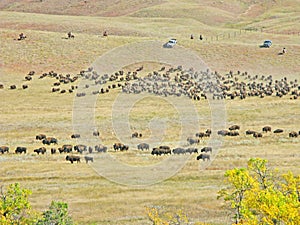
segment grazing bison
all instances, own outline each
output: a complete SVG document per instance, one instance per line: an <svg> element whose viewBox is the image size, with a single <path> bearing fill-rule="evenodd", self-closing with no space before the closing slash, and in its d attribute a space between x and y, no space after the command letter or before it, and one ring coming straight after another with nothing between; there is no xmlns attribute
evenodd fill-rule
<svg viewBox="0 0 300 225"><path fill-rule="evenodd" d="M90 160L90 162L93 162L93 157L89 156L84 156L84 158L87 164Z"/></svg>
<svg viewBox="0 0 300 225"><path fill-rule="evenodd" d="M283 129L277 129L272 132L274 133L282 133L283 131Z"/></svg>
<svg viewBox="0 0 300 225"><path fill-rule="evenodd" d="M251 130L247 130L246 133L246 135L253 135L256 131Z"/></svg>
<svg viewBox="0 0 300 225"><path fill-rule="evenodd" d="M153 148L152 152L150 153L153 155L163 155L170 154L172 153L170 147L168 146L161 146L158 148Z"/></svg>
<svg viewBox="0 0 300 225"><path fill-rule="evenodd" d="M95 146L95 151L100 152L105 152L103 153L107 152L107 147L101 144Z"/></svg>
<svg viewBox="0 0 300 225"><path fill-rule="evenodd" d="M26 84L22 85L23 90L24 89L27 89L28 87L28 85L24 85Z"/></svg>
<svg viewBox="0 0 300 225"><path fill-rule="evenodd" d="M51 154L55 154L56 153L56 149L55 148L51 148Z"/></svg>
<svg viewBox="0 0 300 225"><path fill-rule="evenodd" d="M229 134L229 131L225 130L219 130L217 133L218 135L225 136Z"/></svg>
<svg viewBox="0 0 300 225"><path fill-rule="evenodd" d="M211 152L212 154L212 147L203 147L201 150L201 152L206 152L204 153Z"/></svg>
<svg viewBox="0 0 300 225"><path fill-rule="evenodd" d="M141 151L145 150L149 150L149 144L145 143L141 143L137 145L138 150L143 150Z"/></svg>
<svg viewBox="0 0 300 225"><path fill-rule="evenodd" d="M191 145L199 143L199 139L187 138L187 142Z"/></svg>
<svg viewBox="0 0 300 225"><path fill-rule="evenodd" d="M22 153L26 154L27 148L25 147L18 147L15 149L15 153L18 154L22 154Z"/></svg>
<svg viewBox="0 0 300 225"><path fill-rule="evenodd" d="M42 143L45 145L50 145L51 143L56 144L57 144L57 139L52 137L48 137L44 139L43 138Z"/></svg>
<svg viewBox="0 0 300 225"><path fill-rule="evenodd" d="M262 131L268 133L266 132L271 132L271 127L270 126L266 126L262 128Z"/></svg>
<svg viewBox="0 0 300 225"><path fill-rule="evenodd" d="M80 156L76 156L70 155L72 156L67 155L66 157L66 161L70 161L73 165L73 162L75 162L79 163L80 161Z"/></svg>
<svg viewBox="0 0 300 225"><path fill-rule="evenodd" d="M129 148L130 147L121 143L115 143L113 146L114 150L117 151L117 150L124 151L125 150L126 152Z"/></svg>
<svg viewBox="0 0 300 225"><path fill-rule="evenodd" d="M186 152L187 151L183 148L176 148L172 150L173 154L185 154Z"/></svg>
<svg viewBox="0 0 300 225"><path fill-rule="evenodd" d="M190 154L194 153L198 153L198 149L196 148L188 148L184 151L186 151L186 153L190 153Z"/></svg>
<svg viewBox="0 0 300 225"><path fill-rule="evenodd" d="M46 138L46 135L44 134L38 134L40 135L36 135L36 140L42 140Z"/></svg>
<svg viewBox="0 0 300 225"><path fill-rule="evenodd" d="M229 127L230 132L231 131L235 130L239 130L240 128L240 126L238 125L233 125Z"/></svg>
<svg viewBox="0 0 300 225"><path fill-rule="evenodd" d="M8 153L9 151L9 147L5 146L0 146L0 153L3 154L6 152Z"/></svg>
<svg viewBox="0 0 300 225"><path fill-rule="evenodd" d="M93 131L93 136L99 136L100 134L100 132L98 131Z"/></svg>
<svg viewBox="0 0 300 225"><path fill-rule="evenodd" d="M12 85L11 84L10 89L14 90L12 89L16 89L16 85Z"/></svg>
<svg viewBox="0 0 300 225"><path fill-rule="evenodd" d="M39 156L40 152L41 154L45 154L46 152L46 148L45 147L41 147L39 148L34 150L34 152L36 152Z"/></svg>
<svg viewBox="0 0 300 225"><path fill-rule="evenodd" d="M289 133L289 137L298 137L298 133L294 131L293 131Z"/></svg>
<svg viewBox="0 0 300 225"><path fill-rule="evenodd" d="M74 151L76 151L80 153L84 152L82 151L87 151L87 146L85 145L75 145L74 147Z"/></svg>
<svg viewBox="0 0 300 225"><path fill-rule="evenodd" d="M256 132L254 132L253 135L253 137L257 138L261 138L263 136L262 133Z"/></svg>
<svg viewBox="0 0 300 225"><path fill-rule="evenodd" d="M201 154L197 156L197 160L198 160L202 159L203 161L208 160L206 161L210 161L210 155L205 154Z"/></svg>
<svg viewBox="0 0 300 225"><path fill-rule="evenodd" d="M143 134L136 132L135 132L131 135L133 139L134 138L139 138L140 137L141 139L142 135Z"/></svg>
<svg viewBox="0 0 300 225"><path fill-rule="evenodd" d="M60 148L58 148L58 149L60 153L65 153L63 152L68 153L72 152L73 146L71 145L64 145Z"/></svg>
<svg viewBox="0 0 300 225"><path fill-rule="evenodd" d="M80 134L73 134L72 133L71 138L76 139L76 138L80 138Z"/></svg>

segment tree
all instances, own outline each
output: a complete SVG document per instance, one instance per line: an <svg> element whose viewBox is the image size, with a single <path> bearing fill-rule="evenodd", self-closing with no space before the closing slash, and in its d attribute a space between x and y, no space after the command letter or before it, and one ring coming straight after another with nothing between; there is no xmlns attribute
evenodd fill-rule
<svg viewBox="0 0 300 225"><path fill-rule="evenodd" d="M69 216L68 209L68 204L64 202L58 202L52 201L50 207L49 205L49 209L44 212L43 215L43 219L42 219L36 224L39 225L70 225L74 224L71 217Z"/></svg>
<svg viewBox="0 0 300 225"><path fill-rule="evenodd" d="M0 223L1 225L12 224L26 225L35 223L36 219L36 215L31 211L31 206L28 200L28 196L32 193L29 190L21 188L19 183L15 183L10 185L5 193L2 186L1 188L0 211Z"/></svg>
<svg viewBox="0 0 300 225"><path fill-rule="evenodd" d="M225 173L226 181L229 185L228 188L220 190L219 194L219 198L224 198L225 201L230 203L230 208L234 210L234 214L235 224L244 224L251 225L266 224L275 225L284 224L289 225L300 224L300 176L294 176L291 172L279 176L275 170L272 170L267 167L267 160L259 159L250 159L247 168L229 170Z"/></svg>

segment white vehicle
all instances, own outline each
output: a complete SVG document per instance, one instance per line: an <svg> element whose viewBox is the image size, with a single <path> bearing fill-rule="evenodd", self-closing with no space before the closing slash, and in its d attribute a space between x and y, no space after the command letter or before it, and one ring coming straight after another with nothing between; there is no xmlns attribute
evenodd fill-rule
<svg viewBox="0 0 300 225"><path fill-rule="evenodd" d="M176 45L177 41L176 39L170 39L167 44L167 47L171 47L171 48Z"/></svg>

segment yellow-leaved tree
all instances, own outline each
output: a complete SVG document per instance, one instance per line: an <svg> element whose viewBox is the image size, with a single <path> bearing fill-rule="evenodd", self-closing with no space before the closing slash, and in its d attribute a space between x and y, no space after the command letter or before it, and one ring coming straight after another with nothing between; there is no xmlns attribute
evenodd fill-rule
<svg viewBox="0 0 300 225"><path fill-rule="evenodd" d="M234 224L261 225L295 225L300 224L300 175L296 176L291 172L281 175L275 170L271 170L267 165L267 160L257 158L255 159L250 159L247 168L235 169L227 171L225 174L226 181L229 185L228 187L219 191L219 198L222 198L229 203L229 207L233 212Z"/></svg>

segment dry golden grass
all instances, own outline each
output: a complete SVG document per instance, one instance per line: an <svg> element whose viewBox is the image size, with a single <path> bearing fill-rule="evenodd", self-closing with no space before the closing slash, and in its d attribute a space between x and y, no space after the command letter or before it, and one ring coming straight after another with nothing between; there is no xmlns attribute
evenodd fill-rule
<svg viewBox="0 0 300 225"><path fill-rule="evenodd" d="M59 144L77 144L69 137L73 132L73 106L75 93L59 94L50 92L54 80L49 78L38 79L39 74L53 70L58 72L75 74L91 65L99 56L113 48L138 41L153 39L166 42L170 37L178 38L178 44L199 54L210 68L221 72L236 71L247 71L253 74L268 75L272 74L276 79L286 76L290 79L298 78L300 73L298 36L278 35L256 32L244 32L230 38L220 37L218 41L209 38L218 34L240 32L229 27L241 28L246 25L259 27L267 16L260 5L254 7L260 17L253 20L251 12L247 15L242 15L239 23L233 26L230 22L249 8L251 1L229 1L223 4L219 1L214 2L190 0L185 3L168 1L156 6L156 1L144 8L128 12L128 7L121 1L124 7L121 12L131 16L117 17L62 16L0 11L0 82L6 87L0 90L0 145L8 145L13 153L16 146L27 146L30 152L26 155L5 154L0 156L0 176L1 184L6 185L13 182L19 182L25 187L33 190L33 194L30 199L35 209L41 210L46 208L52 200L62 200L69 203L71 213L79 224L151 224L147 219L145 206L158 206L167 211L181 209L188 214L192 221L201 221L216 224L229 224L229 217L221 201L216 200L217 191L223 186L223 175L225 170L245 165L250 157L268 158L270 166L279 168L283 171L292 170L295 174L299 174L299 138L294 139L288 138L288 132L294 130L299 131L299 100L291 100L287 97L280 99L274 97L266 98L250 98L243 100L226 101L227 125L237 124L241 125L241 135L237 137L226 137L215 159L206 170L202 170L204 163L195 160L196 155L192 155L183 168L170 178L162 182L141 188L117 184L98 175L92 168L83 162L73 165L65 161L65 155L49 155L49 148L46 155L36 156L32 151L42 144L35 140L35 135L42 133L59 138ZM143 133L147 139L151 134L151 120L159 118L167 121L166 133L162 135L165 143L175 147L181 129L178 119L179 115L167 99L151 96L137 102L129 113L130 129ZM114 102L120 91L115 89L108 94L98 96L96 104L96 125L100 131L103 143L110 147L118 139L113 132L111 113ZM283 7L274 6L266 13L283 16L267 22L270 30L274 28L284 32L286 24L297 30L297 7L293 7L296 1L287 1ZM114 152L110 150L108 154L121 162L139 167L159 163L168 156L154 157L148 152L142 152L132 149L127 152ZM270 125L274 128L282 128L286 131L280 135L266 134L261 140L243 135L247 129L261 130L264 125ZM202 130L210 127L210 108L207 101L194 102L201 117L199 125ZM270 49L260 49L259 45L265 39L272 39L274 44ZM142 76L146 75L148 71L157 70L162 66L154 63L148 63ZM289 11L296 23L287 22L280 9ZM30 82L25 81L24 76L31 70L38 72ZM24 32L28 38L19 42L14 40L20 32ZM75 35L75 40L65 40L66 34L70 29ZM276 55L284 46L289 50L285 56ZM199 13L209 9L216 18ZM110 35L106 38L101 37L103 30L108 30ZM207 40L200 42L197 37L201 32ZM134 70L141 64L129 65L126 69ZM17 84L17 90L8 90L10 84ZM208 144L209 139L198 144L199 148ZM22 90L21 85L27 83L30 87L26 90ZM100 12L110 14L113 10L107 8ZM181 158L178 156L171 156L175 163ZM86 14L73 10L69 14ZM16 5L12 10L21 8L21 3ZM194 40L188 39L192 32L195 36ZM115 175L127 175L122 170ZM25 9L38 12L34 7ZM94 158L105 156L98 154ZM218 11L212 10L214 6ZM63 85L67 88L71 85Z"/></svg>

